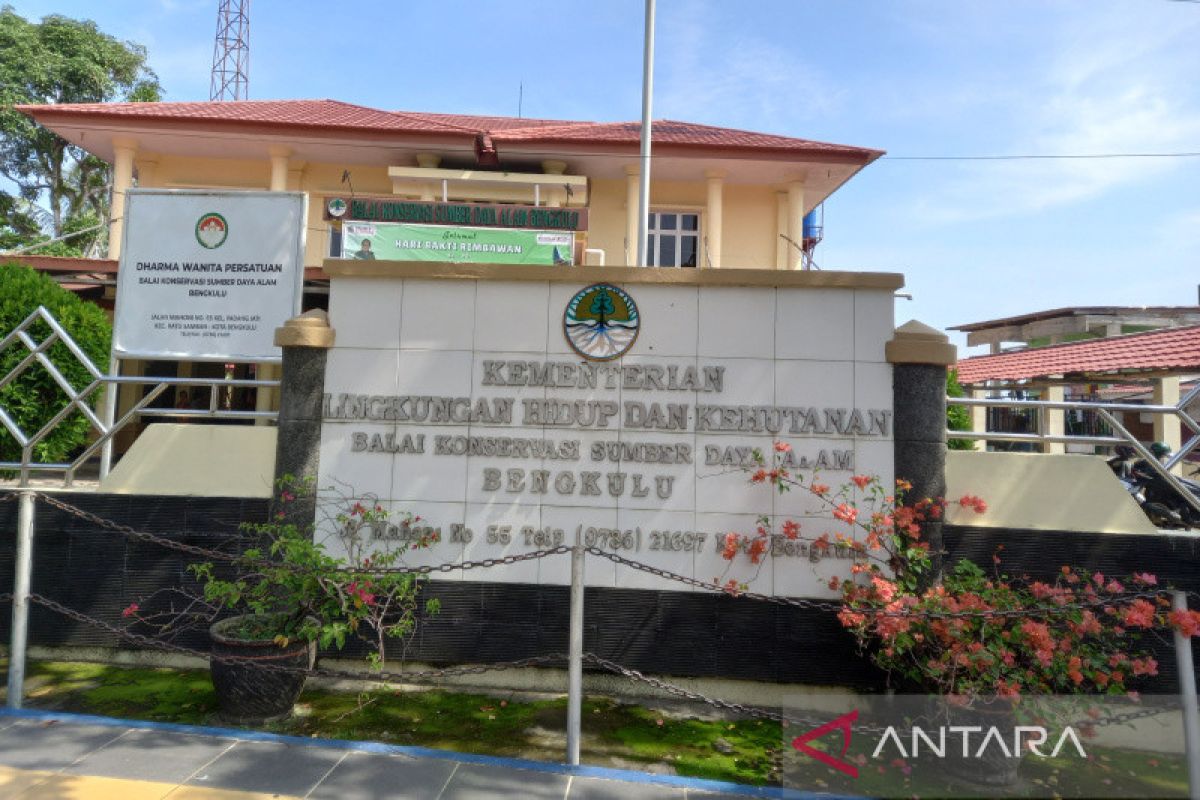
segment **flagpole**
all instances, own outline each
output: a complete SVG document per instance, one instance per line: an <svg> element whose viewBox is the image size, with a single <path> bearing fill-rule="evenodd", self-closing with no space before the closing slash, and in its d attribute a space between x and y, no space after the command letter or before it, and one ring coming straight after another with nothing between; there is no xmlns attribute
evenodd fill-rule
<svg viewBox="0 0 1200 800"><path fill-rule="evenodd" d="M654 46L655 0L646 0L642 103L641 138L641 165L639 179L639 191L637 261L637 266L647 266L649 261L648 244L648 219L650 198L651 146L651 116Z"/></svg>

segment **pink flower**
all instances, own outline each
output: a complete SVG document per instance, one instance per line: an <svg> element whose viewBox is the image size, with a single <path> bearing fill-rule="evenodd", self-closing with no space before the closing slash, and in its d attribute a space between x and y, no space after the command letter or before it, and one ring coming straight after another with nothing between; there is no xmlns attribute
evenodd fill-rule
<svg viewBox="0 0 1200 800"><path fill-rule="evenodd" d="M854 484L861 490L865 490L872 481L871 477L864 475L854 475L851 479Z"/></svg>
<svg viewBox="0 0 1200 800"><path fill-rule="evenodd" d="M857 509L845 503L840 503L833 512L833 516L837 519L841 520L849 524L853 524L857 518L858 514Z"/></svg>
<svg viewBox="0 0 1200 800"><path fill-rule="evenodd" d="M140 606L136 603L132 603L122 611L122 617L128 618L136 614L140 610Z"/></svg>
<svg viewBox="0 0 1200 800"><path fill-rule="evenodd" d="M793 449L789 443L782 441L776 441L774 444L774 449L776 452L783 453L789 452Z"/></svg>

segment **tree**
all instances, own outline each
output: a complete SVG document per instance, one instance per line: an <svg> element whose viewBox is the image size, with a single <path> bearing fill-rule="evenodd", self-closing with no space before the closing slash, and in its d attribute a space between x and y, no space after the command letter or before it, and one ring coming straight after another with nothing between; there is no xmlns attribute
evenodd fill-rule
<svg viewBox="0 0 1200 800"><path fill-rule="evenodd" d="M111 326L103 310L57 285L52 279L21 265L0 263L0 338L12 330L40 305L46 308L101 370L107 365L111 338ZM67 396L41 364L32 364L12 382L0 389L0 405L28 437L34 434L68 403ZM34 448L34 461L60 463L85 443L90 427L88 420L74 410ZM56 343L47 350L49 358L77 392L91 383L91 376L62 343ZM0 377L7 375L29 352L19 344L14 344L0 352ZM20 461L21 448L4 427L0 425L0 461ZM51 331L40 322L28 331L35 342L42 342ZM98 390L88 398L94 409L99 403L102 393Z"/></svg>
<svg viewBox="0 0 1200 800"><path fill-rule="evenodd" d="M44 232L56 237L69 230L70 221L90 216L93 222L107 218L110 177L108 165L14 110L13 105L131 101L159 101L162 92L155 73L146 65L147 53L142 46L106 35L93 22L52 15L38 23L28 22L7 5L0 9L0 173L18 187L19 197L30 204L44 203L50 221ZM0 196L0 210L5 216L0 231L22 229L12 218L12 210L20 210L14 197Z"/></svg>
<svg viewBox="0 0 1200 800"><path fill-rule="evenodd" d="M949 430L966 431L972 430L972 423L970 411L966 406L947 405L947 426ZM952 398L965 397L966 393L957 380L957 370L952 369L947 371L947 395ZM975 448L974 440L964 439L950 439L947 443L949 449L956 450L971 450Z"/></svg>

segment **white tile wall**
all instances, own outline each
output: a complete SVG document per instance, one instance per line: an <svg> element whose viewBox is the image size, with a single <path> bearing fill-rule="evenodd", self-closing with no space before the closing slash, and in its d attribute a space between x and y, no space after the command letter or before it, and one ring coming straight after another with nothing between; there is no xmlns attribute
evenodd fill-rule
<svg viewBox="0 0 1200 800"><path fill-rule="evenodd" d="M402 305L401 346L407 349L470 350L474 342L476 284L471 282L444 280L412 280L404 282L405 291Z"/></svg>
<svg viewBox="0 0 1200 800"><path fill-rule="evenodd" d="M409 556L423 563L490 557L538 549L538 542L525 543L524 531L560 531L568 545L579 531L609 529L640 540L640 550L617 553L696 578L749 581L756 591L824 596L827 576L846 571L837 561L780 556L757 569L740 557L732 566L719 557L718 536L733 530L753 532L758 514L794 516L807 528L834 527L827 506L805 492L776 493L764 485L750 486L746 472L705 464L705 446L759 448L770 458L774 437L767 432L695 432L695 405L891 409L891 370L882 353L893 327L891 292L866 290L640 286L627 287L639 308L643 329L629 354L612 366L725 367L724 390L719 393L646 389L587 389L481 385L484 360L581 362L562 335L562 310L583 283L337 280L331 299L332 319L338 331L337 347L331 352L326 382L329 392L514 399L513 425L420 425L356 421L326 425L321 447L321 480L379 495L391 508L418 512L443 529L443 542L436 548ZM434 456L436 435L518 437L580 442L579 460L543 460L493 456ZM526 425L521 400L548 398L565 401L610 400L622 410L607 429ZM876 472L891 486L891 438L791 434L786 428L778 436L812 459L823 449L853 450L856 472ZM593 460L592 444L622 442L690 445L692 465ZM568 583L569 559L564 556L463 575L452 573L451 579ZM689 405L688 430L622 429L625 402ZM349 454L350 432L425 433L425 455ZM588 585L685 589L597 558L588 558ZM652 530L708 533L702 548L677 551L650 550ZM599 472L600 496L580 495L581 472ZM547 494L532 493L532 470L550 470ZM469 525L475 537L469 542L450 542L450 524ZM608 473L624 473L627 491L617 498L609 493ZM675 477L671 496L662 499L656 492L655 476ZM501 489L484 491L484 469L500 469ZM572 493L558 493L553 480L565 472L576 482ZM837 488L852 474L828 469L820 477ZM635 474L650 491L640 499L630 495ZM509 492L509 470L521 470L518 489ZM497 540L499 529L488 526L509 526L507 544Z"/></svg>
<svg viewBox="0 0 1200 800"><path fill-rule="evenodd" d="M776 311L776 357L784 359L811 359L825 361L853 359L855 327L854 290L821 289L817 290L779 289Z"/></svg>
<svg viewBox="0 0 1200 800"><path fill-rule="evenodd" d="M330 325L336 332L336 343L339 348L379 348L393 350L400 345L400 323L405 285L398 281L380 281L368 279L340 279L331 283L330 304Z"/></svg>

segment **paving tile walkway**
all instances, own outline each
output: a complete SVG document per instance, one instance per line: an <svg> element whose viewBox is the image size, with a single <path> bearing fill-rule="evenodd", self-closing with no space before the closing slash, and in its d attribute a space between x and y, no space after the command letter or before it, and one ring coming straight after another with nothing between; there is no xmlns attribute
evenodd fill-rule
<svg viewBox="0 0 1200 800"><path fill-rule="evenodd" d="M242 731L159 724L39 712L0 712L0 798L19 800L253 800L272 798L279 800L483 800L493 798L527 798L534 800L729 800L740 797L800 798L811 795L585 766L574 769L561 765L365 743L312 740Z"/></svg>

